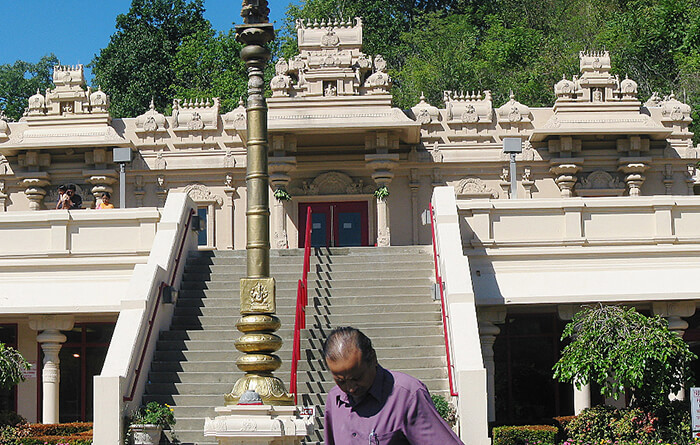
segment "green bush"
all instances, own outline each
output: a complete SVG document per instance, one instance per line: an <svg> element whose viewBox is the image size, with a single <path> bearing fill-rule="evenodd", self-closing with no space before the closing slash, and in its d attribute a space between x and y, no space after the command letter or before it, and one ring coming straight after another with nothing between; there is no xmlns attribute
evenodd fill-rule
<svg viewBox="0 0 700 445"><path fill-rule="evenodd" d="M556 445L557 428L549 425L527 425L525 426L507 426L495 427L493 430L493 445Z"/></svg>
<svg viewBox="0 0 700 445"><path fill-rule="evenodd" d="M618 409L608 406L597 406L584 410L566 425L566 430L573 443L598 443L607 441L614 442L636 442L645 444L657 441L657 434L658 418L637 408L630 408Z"/></svg>
<svg viewBox="0 0 700 445"><path fill-rule="evenodd" d="M437 411L440 415L449 425L453 426L456 421L456 409L446 398L441 395L431 394L432 401Z"/></svg>
<svg viewBox="0 0 700 445"><path fill-rule="evenodd" d="M9 410L0 410L0 426L15 426L19 424L23 424L28 422L22 416L13 411Z"/></svg>
<svg viewBox="0 0 700 445"><path fill-rule="evenodd" d="M691 443L691 426L690 405L688 401L683 401L675 400L657 409L655 412L659 419L658 432L659 439L665 442L674 443L678 445L687 445Z"/></svg>

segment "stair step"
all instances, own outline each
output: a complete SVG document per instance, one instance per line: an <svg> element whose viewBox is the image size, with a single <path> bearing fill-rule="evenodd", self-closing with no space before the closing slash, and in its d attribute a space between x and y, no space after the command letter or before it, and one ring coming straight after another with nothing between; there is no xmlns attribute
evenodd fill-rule
<svg viewBox="0 0 700 445"><path fill-rule="evenodd" d="M314 249L309 274L309 305L306 316L307 328L300 333L302 358L298 363L299 404L317 406L314 433L303 442L308 445L323 443L323 408L328 391L335 385L322 357L323 342L334 326L352 325L362 329L373 341L379 362L389 369L405 372L422 380L432 392L448 394L447 374L440 305L432 299L433 259L431 246L384 247ZM201 251L188 256L179 296L169 330L160 333L149 374L144 401L154 400L170 404L178 421L166 436L182 444L215 445L216 439L203 437L204 417L215 417L214 407L224 405L223 396L243 374L234 363L242 355L233 344L241 334L234 328L239 319L239 281L246 273L246 256L244 251ZM290 371L297 284L303 265L303 249L271 250L270 262L277 288L277 314L283 326L275 333L284 340L278 353L283 364L274 374L288 384Z"/></svg>

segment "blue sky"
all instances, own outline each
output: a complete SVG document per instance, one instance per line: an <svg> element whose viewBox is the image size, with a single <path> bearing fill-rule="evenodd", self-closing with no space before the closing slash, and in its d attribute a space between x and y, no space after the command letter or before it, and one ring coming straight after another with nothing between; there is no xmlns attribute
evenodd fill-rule
<svg viewBox="0 0 700 445"><path fill-rule="evenodd" d="M129 10L132 0L0 0L0 6L4 17L0 26L0 64L10 64L18 60L35 62L45 55L53 52L63 64L88 64L99 51L108 44L110 36L114 33L116 16ZM217 31L226 31L236 24L243 23L240 16L241 0L204 0L205 16ZM277 21L276 28L280 26L288 5L293 0L269 0L270 16L271 21Z"/></svg>

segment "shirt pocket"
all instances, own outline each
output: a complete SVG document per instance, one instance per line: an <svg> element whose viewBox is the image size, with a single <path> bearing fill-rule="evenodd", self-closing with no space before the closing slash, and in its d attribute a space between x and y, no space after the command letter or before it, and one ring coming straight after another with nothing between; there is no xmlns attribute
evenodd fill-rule
<svg viewBox="0 0 700 445"><path fill-rule="evenodd" d="M408 443L403 434L400 430L395 430L397 431L383 433L377 435L377 445L404 445Z"/></svg>

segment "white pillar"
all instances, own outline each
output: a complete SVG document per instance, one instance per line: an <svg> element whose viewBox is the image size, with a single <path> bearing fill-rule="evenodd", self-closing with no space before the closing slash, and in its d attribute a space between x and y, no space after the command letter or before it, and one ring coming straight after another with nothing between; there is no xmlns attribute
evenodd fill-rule
<svg viewBox="0 0 700 445"><path fill-rule="evenodd" d="M42 423L47 424L59 423L60 370L59 353L62 345L67 339L59 330L71 330L74 323L72 316L59 316L45 315L30 317L29 323L31 328L42 332L37 336L37 340L41 345L44 355L42 377L43 398L42 403Z"/></svg>
<svg viewBox="0 0 700 445"><path fill-rule="evenodd" d="M493 345L500 330L496 325L490 322L479 321L479 326L482 354L487 376L488 410L488 421L493 423L496 419L495 398L495 365Z"/></svg>
<svg viewBox="0 0 700 445"><path fill-rule="evenodd" d="M396 153L389 154L387 153L378 154L365 155L365 159L369 167L373 170L372 177L377 187L388 187L395 174L391 171L398 162L400 156ZM389 211L386 199L376 199L377 211L377 247L385 247L391 245Z"/></svg>
<svg viewBox="0 0 700 445"><path fill-rule="evenodd" d="M273 191L279 189L286 190L290 182L291 178L289 174L296 166L296 157L284 156L271 156L268 161L268 166L270 174L270 181ZM285 248L289 247L288 237L286 228L287 210L285 201L272 198L271 220L273 240L272 248Z"/></svg>
<svg viewBox="0 0 700 445"><path fill-rule="evenodd" d="M63 343L67 338L57 330L46 330L37 336L37 339L41 344L44 355L42 377L42 388L43 392L42 411L42 423L47 424L52 424L59 423L59 400L60 378L60 366L59 353Z"/></svg>
<svg viewBox="0 0 700 445"><path fill-rule="evenodd" d="M669 330L674 332L682 338L689 325L682 317L690 317L694 315L696 310L696 305L694 301L676 301L674 302L657 302L653 303L652 308L654 314L665 318L668 322ZM683 388L675 394L670 394L669 397L672 400L685 400L685 388Z"/></svg>
<svg viewBox="0 0 700 445"><path fill-rule="evenodd" d="M495 323L501 324L505 322L506 314L506 310L497 308L489 308L491 309L479 310L477 314L481 348L484 366L486 370L488 402L488 421L493 423L496 419L495 394L495 356L493 346L497 336L500 332L500 328Z"/></svg>
<svg viewBox="0 0 700 445"><path fill-rule="evenodd" d="M418 169L410 169L410 178L409 185L411 192L411 203L412 225L412 241L415 245L419 244L419 220L418 197L418 192L420 184L419 171Z"/></svg>
<svg viewBox="0 0 700 445"><path fill-rule="evenodd" d="M574 384L574 414L577 415L581 413L585 409L591 407L591 384L587 384L578 389Z"/></svg>
<svg viewBox="0 0 700 445"><path fill-rule="evenodd" d="M225 248L229 250L235 249L235 236L234 238L235 230L235 215L234 196L236 192L236 188L233 182L233 177L230 173L225 176L225 184L224 191L227 197L225 205L226 205L226 214L227 216L229 229L226 235L226 243Z"/></svg>

